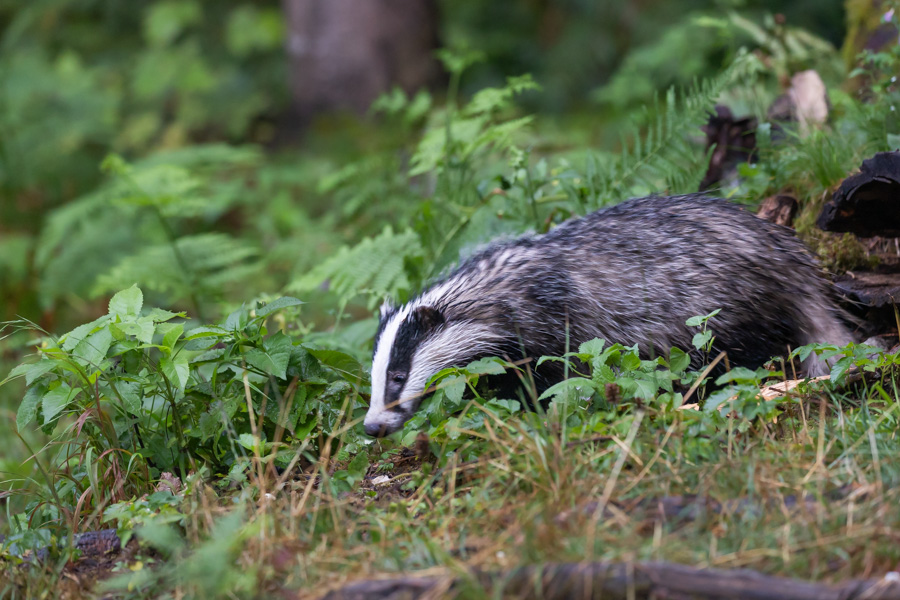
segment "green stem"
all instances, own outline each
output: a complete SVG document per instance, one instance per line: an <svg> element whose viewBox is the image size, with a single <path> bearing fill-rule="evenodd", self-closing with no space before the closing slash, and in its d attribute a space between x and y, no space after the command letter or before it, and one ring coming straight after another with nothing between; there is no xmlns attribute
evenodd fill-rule
<svg viewBox="0 0 900 600"><path fill-rule="evenodd" d="M178 239L173 230L158 207L154 205L153 210L167 238L178 263L188 280L188 294L194 307L195 313L200 321L205 321L202 306L196 293L198 286L196 275L181 252L177 245Z"/></svg>
<svg viewBox="0 0 900 600"><path fill-rule="evenodd" d="M541 225L539 219L537 209L537 200L535 197L535 191L534 186L530 171L530 167L528 164L528 154L525 155L526 161L525 167L526 179L526 183L528 187L528 194L534 222L535 229L539 230Z"/></svg>
<svg viewBox="0 0 900 600"><path fill-rule="evenodd" d="M180 421L179 414L175 400L175 396L168 378L166 378L164 373L161 373L166 387L166 398L171 407L172 413L172 420L174 427L180 450L184 450L186 446L184 439L184 435ZM183 461L184 457L183 452L178 452L178 461L183 477L187 472Z"/></svg>
<svg viewBox="0 0 900 600"><path fill-rule="evenodd" d="M61 516L64 514L63 505L56 491L54 482L42 466L37 453L35 453L27 442L17 430L15 433L20 440L34 459L36 465L39 471L46 482L48 487L59 510ZM70 533L74 532L74 523L69 523L69 528ZM70 537L70 547L71 545L71 535Z"/></svg>
<svg viewBox="0 0 900 600"><path fill-rule="evenodd" d="M480 199L479 203L473 209L469 214L460 219L454 227L448 232L435 252L431 265L426 275L426 278L433 276L437 262L446 249L452 239L467 225L471 222L472 218L479 208L485 204L491 196L490 194Z"/></svg>

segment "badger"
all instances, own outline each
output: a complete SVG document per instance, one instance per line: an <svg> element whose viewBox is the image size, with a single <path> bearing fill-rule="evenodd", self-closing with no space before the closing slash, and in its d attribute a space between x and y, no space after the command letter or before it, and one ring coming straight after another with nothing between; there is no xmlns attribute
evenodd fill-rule
<svg viewBox="0 0 900 600"><path fill-rule="evenodd" d="M688 318L722 309L709 324L714 336L713 352L725 351L732 366L757 367L794 347L817 342L844 345L853 341L847 322L816 262L790 229L767 222L729 201L700 194L635 199L561 224L544 235L529 234L486 246L402 306L382 305L374 344L370 405L363 424L367 434L380 437L398 430L417 411L429 379L442 368L465 365L482 357L498 356L516 360L560 355L595 337L629 346L637 345L642 356L653 357L674 347L689 348L696 330L684 324ZM544 363L534 373L543 388L563 377L557 363ZM814 356L803 367L811 377L828 371ZM698 368L704 358L694 351L691 365Z"/></svg>

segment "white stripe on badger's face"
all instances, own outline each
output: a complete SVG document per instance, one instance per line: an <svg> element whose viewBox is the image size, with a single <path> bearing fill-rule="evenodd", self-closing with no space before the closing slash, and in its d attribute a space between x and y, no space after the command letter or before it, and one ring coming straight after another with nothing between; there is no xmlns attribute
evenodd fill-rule
<svg viewBox="0 0 900 600"><path fill-rule="evenodd" d="M403 415L388 410L385 405L385 394L387 378L387 371L390 360L390 356L400 326L410 313L411 306L407 305L403 307L393 315L385 326L377 342L378 347L373 358L373 363L371 375L371 386L372 390L369 408L364 420L364 426L368 428L376 427L382 428L386 431L394 431L402 426Z"/></svg>
<svg viewBox="0 0 900 600"><path fill-rule="evenodd" d="M469 322L450 325L433 337L425 341L417 350L412 361L408 378L401 396L402 400L412 399L422 394L429 379L440 370L452 366L464 367L475 356L482 354L500 353L503 349L496 343L502 339L497 333L487 326Z"/></svg>
<svg viewBox="0 0 900 600"><path fill-rule="evenodd" d="M477 355L501 352L503 336L488 326L471 322L454 324L444 328L423 342L414 352L407 377L396 402L402 410L391 410L384 404L390 358L400 327L409 315L419 305L412 305L403 308L386 324L379 339L372 370L372 392L369 409L363 422L369 435L388 434L400 429L405 421L411 417L424 395L427 382L439 370L452 366L463 366Z"/></svg>

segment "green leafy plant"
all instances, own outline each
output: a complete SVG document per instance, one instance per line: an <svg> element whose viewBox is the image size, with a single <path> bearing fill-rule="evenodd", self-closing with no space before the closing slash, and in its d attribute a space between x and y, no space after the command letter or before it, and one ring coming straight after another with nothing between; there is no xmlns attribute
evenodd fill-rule
<svg viewBox="0 0 900 600"><path fill-rule="evenodd" d="M356 389L365 384L364 371L354 358L339 351L303 345L281 331L268 332L265 321L276 312L302 303L287 296L260 307L236 310L221 325L187 328L183 313L144 308L142 290L133 286L112 296L107 314L56 339L45 338L38 349L39 361L17 366L5 381L22 376L29 386L15 417L20 432L34 423L59 441L43 452L50 465L50 476L61 480L51 488L55 509L69 521L80 519L80 514L146 491L152 479L167 471L183 475L204 465L219 473L238 473L249 465L248 457L265 455L285 466L301 452L318 448L316 436L341 428L357 407Z"/></svg>

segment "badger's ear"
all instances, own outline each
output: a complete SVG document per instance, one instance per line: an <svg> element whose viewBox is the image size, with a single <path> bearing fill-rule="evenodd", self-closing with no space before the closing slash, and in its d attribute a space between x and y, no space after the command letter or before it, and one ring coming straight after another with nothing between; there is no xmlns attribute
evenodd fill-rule
<svg viewBox="0 0 900 600"><path fill-rule="evenodd" d="M419 306L414 310L413 317L423 332L429 332L444 323L445 319L443 314L437 308L430 306Z"/></svg>
<svg viewBox="0 0 900 600"><path fill-rule="evenodd" d="M391 302L389 297L385 296L384 300L380 307L379 311L379 315L382 319L395 308Z"/></svg>

